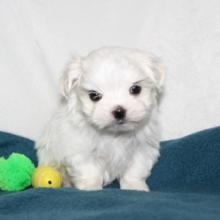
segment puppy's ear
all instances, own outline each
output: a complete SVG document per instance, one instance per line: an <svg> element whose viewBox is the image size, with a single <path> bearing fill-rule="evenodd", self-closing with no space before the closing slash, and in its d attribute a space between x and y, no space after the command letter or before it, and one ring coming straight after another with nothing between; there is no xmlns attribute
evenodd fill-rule
<svg viewBox="0 0 220 220"><path fill-rule="evenodd" d="M157 89L160 94L162 90L164 85L165 75L165 68L161 62L157 57L151 56L149 57L150 61L150 68L153 74L152 75L152 79L154 82Z"/></svg>
<svg viewBox="0 0 220 220"><path fill-rule="evenodd" d="M69 98L74 91L74 90L79 84L82 74L81 59L80 57L74 57L67 66L67 67L62 76L60 79L60 83L61 91L62 95L67 99Z"/></svg>
<svg viewBox="0 0 220 220"><path fill-rule="evenodd" d="M142 70L143 70L153 83L158 92L160 93L163 87L165 74L165 69L164 67L158 58L151 54L149 54L143 51L138 50L133 53L133 57L140 66Z"/></svg>

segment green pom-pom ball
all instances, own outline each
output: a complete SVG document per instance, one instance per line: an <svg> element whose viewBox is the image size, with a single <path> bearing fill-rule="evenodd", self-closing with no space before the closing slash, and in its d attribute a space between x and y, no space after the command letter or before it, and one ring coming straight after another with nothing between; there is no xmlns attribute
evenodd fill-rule
<svg viewBox="0 0 220 220"><path fill-rule="evenodd" d="M6 159L3 157L0 158L0 189L6 191L18 191L22 190L31 185L32 176L33 170L34 172L35 167L31 160L29 158L22 154L16 153L12 153L8 159Z"/></svg>

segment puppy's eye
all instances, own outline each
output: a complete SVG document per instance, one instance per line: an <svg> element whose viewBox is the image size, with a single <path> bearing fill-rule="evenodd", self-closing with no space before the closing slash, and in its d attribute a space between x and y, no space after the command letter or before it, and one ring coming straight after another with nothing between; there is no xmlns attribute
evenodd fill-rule
<svg viewBox="0 0 220 220"><path fill-rule="evenodd" d="M129 90L130 94L135 95L141 94L140 93L142 89L141 86L137 85L132 85L134 86L131 86Z"/></svg>
<svg viewBox="0 0 220 220"><path fill-rule="evenodd" d="M89 90L89 96L91 100L95 102L99 101L102 97L103 96L99 93L95 91L91 90L90 92Z"/></svg>

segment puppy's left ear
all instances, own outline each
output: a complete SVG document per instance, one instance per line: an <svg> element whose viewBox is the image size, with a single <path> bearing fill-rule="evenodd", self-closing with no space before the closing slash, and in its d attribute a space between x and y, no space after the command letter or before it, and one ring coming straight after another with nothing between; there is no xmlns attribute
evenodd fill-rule
<svg viewBox="0 0 220 220"><path fill-rule="evenodd" d="M162 91L164 83L165 73L165 68L157 57L144 51L138 50L134 50L136 51L131 51L132 60L133 58L139 66L140 64L140 66L144 73L145 72L147 77L151 80L153 84L155 89L157 90L157 94L160 94Z"/></svg>
<svg viewBox="0 0 220 220"><path fill-rule="evenodd" d="M150 59L150 68L153 74L152 76L152 80L153 80L158 91L158 93L161 93L163 89L165 77L165 68L159 59L155 57L152 56L148 59Z"/></svg>
<svg viewBox="0 0 220 220"><path fill-rule="evenodd" d="M68 65L61 78L60 79L61 94L67 99L71 96L79 85L82 75L83 71L82 72L81 58L79 57L74 57Z"/></svg>

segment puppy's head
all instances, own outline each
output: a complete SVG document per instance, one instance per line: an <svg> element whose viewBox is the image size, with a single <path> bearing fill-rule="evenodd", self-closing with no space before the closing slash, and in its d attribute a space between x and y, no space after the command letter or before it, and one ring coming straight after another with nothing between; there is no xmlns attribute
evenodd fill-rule
<svg viewBox="0 0 220 220"><path fill-rule="evenodd" d="M157 105L163 84L164 76L164 72L162 66L154 57L149 55L142 51L122 48L102 48L91 53L87 56L83 58L74 58L63 76L61 81L62 88L62 92L69 103L77 98L77 107L82 113L86 120L100 130L104 129L110 131L127 131L136 129L147 122L151 114L152 109Z"/></svg>

